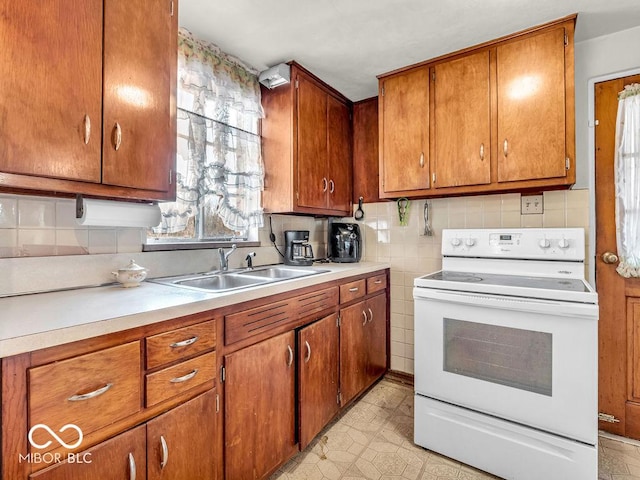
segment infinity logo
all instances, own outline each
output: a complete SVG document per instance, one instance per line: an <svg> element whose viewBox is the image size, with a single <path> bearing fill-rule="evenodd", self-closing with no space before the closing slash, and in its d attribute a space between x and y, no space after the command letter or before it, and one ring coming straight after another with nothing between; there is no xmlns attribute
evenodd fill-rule
<svg viewBox="0 0 640 480"><path fill-rule="evenodd" d="M60 445L68 449L73 449L77 447L82 443L83 437L83 432L76 424L66 424L58 431L61 433L69 429L74 429L79 434L79 439L74 444L67 444L48 426L44 424L36 424L29 430L28 437L29 443L34 447L40 449L46 448L52 443L51 439L43 444L36 443L33 439L34 432L39 429L43 429L49 433Z"/></svg>

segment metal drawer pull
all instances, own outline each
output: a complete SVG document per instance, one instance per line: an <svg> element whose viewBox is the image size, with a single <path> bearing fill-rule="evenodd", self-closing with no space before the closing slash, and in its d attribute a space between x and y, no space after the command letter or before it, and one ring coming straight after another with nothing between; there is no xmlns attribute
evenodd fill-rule
<svg viewBox="0 0 640 480"><path fill-rule="evenodd" d="M322 179L323 187L323 192L326 192L328 188L328 183L327 178L323 177Z"/></svg>
<svg viewBox="0 0 640 480"><path fill-rule="evenodd" d="M91 123L90 118L88 114L86 114L84 118L84 143L87 144L89 143L91 132Z"/></svg>
<svg viewBox="0 0 640 480"><path fill-rule="evenodd" d="M136 480L136 467L135 460L132 453L129 453L128 457L129 467L129 480Z"/></svg>
<svg viewBox="0 0 640 480"><path fill-rule="evenodd" d="M504 157L507 157L508 155L508 142L506 138L504 141L503 147L503 151Z"/></svg>
<svg viewBox="0 0 640 480"><path fill-rule="evenodd" d="M480 147L480 159L483 160L484 160L485 155L484 148L484 143L482 143Z"/></svg>
<svg viewBox="0 0 640 480"><path fill-rule="evenodd" d="M329 184L330 188L329 189L330 193L334 193L335 189L335 184L333 180L329 180Z"/></svg>
<svg viewBox="0 0 640 480"><path fill-rule="evenodd" d="M359 287L351 287L350 289L349 287L349 292L357 292L359 289Z"/></svg>
<svg viewBox="0 0 640 480"><path fill-rule="evenodd" d="M365 311L363 309L362 313L364 318L363 324L361 325L365 326L368 320L367 316Z"/></svg>
<svg viewBox="0 0 640 480"><path fill-rule="evenodd" d="M177 342L170 344L171 349L172 348L177 348L187 346L192 344L199 340L199 336L195 336L190 338L183 341Z"/></svg>
<svg viewBox="0 0 640 480"><path fill-rule="evenodd" d="M193 378L197 374L199 370L198 369L194 369L193 371L183 376L174 378L169 381L172 383L181 383L189 380Z"/></svg>
<svg viewBox="0 0 640 480"><path fill-rule="evenodd" d="M82 401L97 397L107 392L113 385L112 383L105 384L105 386L91 392L84 394L77 394L72 396L67 399L69 401Z"/></svg>
<svg viewBox="0 0 640 480"><path fill-rule="evenodd" d="M161 469L165 469L163 468L167 465L168 459L168 447L166 441L162 435L160 437L162 452L162 459L160 465Z"/></svg>
<svg viewBox="0 0 640 480"><path fill-rule="evenodd" d="M369 316L370 314L369 323L373 321L373 313L371 308L368 308Z"/></svg>
<svg viewBox="0 0 640 480"><path fill-rule="evenodd" d="M424 168L425 162L424 152L421 152L420 158L419 161L419 166L422 168Z"/></svg>
<svg viewBox="0 0 640 480"><path fill-rule="evenodd" d="M380 279L378 279L374 281L374 284L381 284L382 282L382 280Z"/></svg>
<svg viewBox="0 0 640 480"><path fill-rule="evenodd" d="M289 356L287 364L287 367L291 367L291 366L293 362L293 351L291 347L292 346L287 345L288 352Z"/></svg>
<svg viewBox="0 0 640 480"><path fill-rule="evenodd" d="M307 342L309 341L305 341L305 346L307 350L307 354L304 359L305 363L308 363L310 359L311 355L311 348L309 343Z"/></svg>
<svg viewBox="0 0 640 480"><path fill-rule="evenodd" d="M122 131L120 126L118 122L116 122L114 128L114 138L113 140L114 144L114 148L117 152L118 151L121 145L122 141Z"/></svg>

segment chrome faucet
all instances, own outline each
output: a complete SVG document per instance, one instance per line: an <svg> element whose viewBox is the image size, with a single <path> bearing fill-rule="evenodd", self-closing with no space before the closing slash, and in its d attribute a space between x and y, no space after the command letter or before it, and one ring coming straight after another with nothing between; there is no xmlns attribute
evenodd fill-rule
<svg viewBox="0 0 640 480"><path fill-rule="evenodd" d="M218 251L220 263L220 270L225 271L229 270L228 269L228 259L231 254L236 250L237 246L236 244L232 244L231 248L229 251L225 252L223 248L219 248Z"/></svg>

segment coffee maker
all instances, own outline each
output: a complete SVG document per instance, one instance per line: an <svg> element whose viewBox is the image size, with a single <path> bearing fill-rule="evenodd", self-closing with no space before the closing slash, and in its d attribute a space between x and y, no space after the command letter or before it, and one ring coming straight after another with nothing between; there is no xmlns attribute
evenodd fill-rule
<svg viewBox="0 0 640 480"><path fill-rule="evenodd" d="M309 230L288 230L284 232L285 238L285 251L284 262L286 265L301 266L311 266L314 258L312 247L309 243Z"/></svg>
<svg viewBox="0 0 640 480"><path fill-rule="evenodd" d="M330 218L328 228L328 256L331 261L339 263L351 263L360 261L362 252L362 239L359 225L354 223L333 222Z"/></svg>

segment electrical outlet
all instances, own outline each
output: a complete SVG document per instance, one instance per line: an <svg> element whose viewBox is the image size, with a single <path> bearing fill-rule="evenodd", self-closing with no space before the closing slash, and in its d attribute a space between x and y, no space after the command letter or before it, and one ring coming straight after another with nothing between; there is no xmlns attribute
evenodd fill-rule
<svg viewBox="0 0 640 480"><path fill-rule="evenodd" d="M538 214L542 214L544 209L543 206L543 195L525 195L521 196L521 215Z"/></svg>

